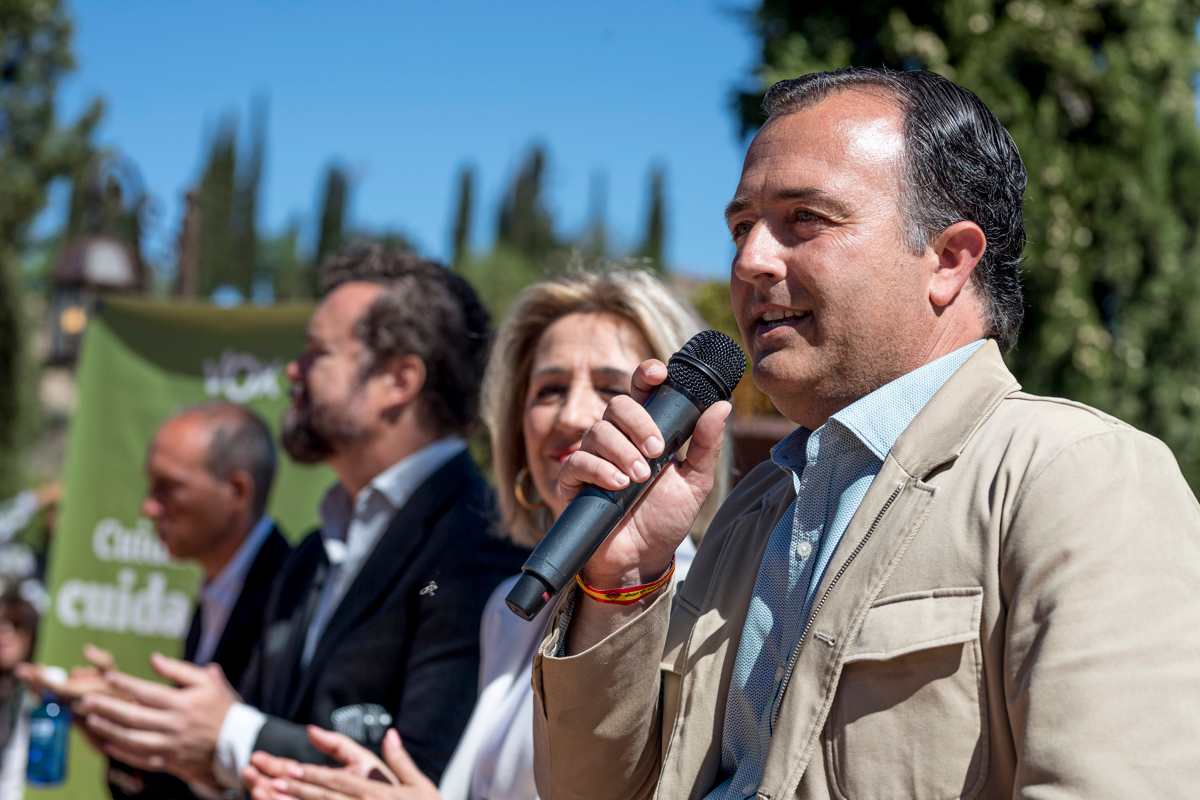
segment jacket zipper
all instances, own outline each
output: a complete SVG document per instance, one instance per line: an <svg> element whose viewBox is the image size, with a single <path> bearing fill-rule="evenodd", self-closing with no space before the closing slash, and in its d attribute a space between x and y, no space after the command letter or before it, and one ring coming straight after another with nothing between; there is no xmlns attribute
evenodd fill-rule
<svg viewBox="0 0 1200 800"><path fill-rule="evenodd" d="M832 591L848 568L870 539L886 513L903 489L903 484L896 487L877 515L866 533L832 579L808 618L790 658L779 689L776 695L774 708L771 720L771 730L773 734L782 705L782 700L789 683L801 650L815 619Z"/></svg>

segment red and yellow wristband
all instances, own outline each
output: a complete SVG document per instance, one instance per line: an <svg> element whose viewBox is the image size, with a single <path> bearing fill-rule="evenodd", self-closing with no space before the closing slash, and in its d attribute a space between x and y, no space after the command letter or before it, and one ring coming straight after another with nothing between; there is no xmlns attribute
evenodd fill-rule
<svg viewBox="0 0 1200 800"><path fill-rule="evenodd" d="M673 558L671 564L663 575L651 582L644 584L614 589L603 589L592 586L585 582L580 575L576 575L576 583L584 594L595 601L608 604L629 605L655 593L670 583L675 570L675 562Z"/></svg>

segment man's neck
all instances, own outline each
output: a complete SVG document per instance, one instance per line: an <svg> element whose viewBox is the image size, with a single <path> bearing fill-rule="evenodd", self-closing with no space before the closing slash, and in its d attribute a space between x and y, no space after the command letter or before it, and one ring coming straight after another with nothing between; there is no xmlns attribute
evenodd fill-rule
<svg viewBox="0 0 1200 800"><path fill-rule="evenodd" d="M897 361L898 370L877 376L872 382L858 387L856 392L844 395L817 396L813 393L806 394L803 405L783 412L790 421L810 430L816 430L838 412L876 390L985 336L981 329L960 327L956 328L944 328L925 342L921 349L913 351L911 358Z"/></svg>
<svg viewBox="0 0 1200 800"><path fill-rule="evenodd" d="M204 574L206 583L210 582L220 575L233 559L254 528L258 520L246 518L237 526L238 531L236 535L229 536L203 558L198 560Z"/></svg>
<svg viewBox="0 0 1200 800"><path fill-rule="evenodd" d="M328 464L337 475L345 491L353 498L379 474L441 438L439 434L423 429L401 432L395 430L391 436L384 435L365 439L360 446L350 448L329 459Z"/></svg>

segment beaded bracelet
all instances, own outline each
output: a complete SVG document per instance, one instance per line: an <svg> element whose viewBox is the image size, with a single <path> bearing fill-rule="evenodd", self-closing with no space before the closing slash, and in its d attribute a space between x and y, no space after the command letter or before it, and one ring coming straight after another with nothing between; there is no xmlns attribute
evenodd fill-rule
<svg viewBox="0 0 1200 800"><path fill-rule="evenodd" d="M602 589L591 586L584 581L581 576L576 575L576 583L588 597L598 602L621 605L630 605L656 592L669 583L675 571L675 562L673 558L669 567L662 576L649 583L616 589Z"/></svg>

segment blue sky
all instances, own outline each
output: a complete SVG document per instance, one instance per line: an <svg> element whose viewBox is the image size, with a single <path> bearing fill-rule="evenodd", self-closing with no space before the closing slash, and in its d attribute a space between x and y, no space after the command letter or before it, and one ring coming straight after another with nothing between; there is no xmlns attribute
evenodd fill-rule
<svg viewBox="0 0 1200 800"><path fill-rule="evenodd" d="M720 216L736 182L744 149L729 109L731 93L749 78L757 46L737 12L742 0L580 3L570 2L269 2L265 0L182 2L68 0L76 23L75 47L79 68L62 88L62 112L73 116L93 97L103 96L107 108L99 139L133 158L156 204L147 244L152 258L169 261L181 214L182 192L195 180L207 136L225 112L247 117L252 95L263 94L269 101L268 152L261 223L273 232L295 217L311 227L320 177L329 161L337 159L356 177L350 218L359 228L401 228L428 254L447 255L455 173L464 162L475 165L479 179L474 238L480 248L490 243L497 197L531 142L541 141L551 150L549 200L562 229L576 232L586 221L591 175L607 175L607 220L618 244L632 246L644 217L648 167L659 161L667 167L669 210L668 258L684 273L722 278L732 252Z"/></svg>

